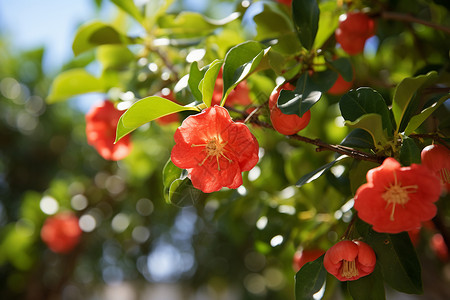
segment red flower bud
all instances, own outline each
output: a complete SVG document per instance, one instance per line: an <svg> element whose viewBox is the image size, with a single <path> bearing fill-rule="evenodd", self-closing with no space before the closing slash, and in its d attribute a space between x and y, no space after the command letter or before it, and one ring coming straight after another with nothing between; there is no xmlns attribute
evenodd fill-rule
<svg viewBox="0 0 450 300"><path fill-rule="evenodd" d="M324 260L324 266L327 271L341 281L353 281L372 273L375 267L376 261L376 257L372 248L366 243L359 241L344 240L339 242L333 246L325 253Z"/></svg>
<svg viewBox="0 0 450 300"><path fill-rule="evenodd" d="M422 164L429 169L440 178L442 186L445 191L450 191L450 150L444 146L437 144L426 146L422 151L421 156Z"/></svg>
<svg viewBox="0 0 450 300"><path fill-rule="evenodd" d="M439 178L436 176L424 166L416 164L407 167L403 167L393 158L386 158L382 165L367 172L367 183L360 186L356 192L354 207L358 212L359 218L372 225L375 231L389 233L398 233L404 231L408 231L420 227L422 222L430 220L435 216L437 209L433 203L439 199L441 188Z"/></svg>
<svg viewBox="0 0 450 300"><path fill-rule="evenodd" d="M335 32L336 41L340 44L343 50L350 55L354 55L363 52L366 40L375 34L375 21L365 14L360 12L352 12L350 13L341 15L339 18L339 25Z"/></svg>
<svg viewBox="0 0 450 300"><path fill-rule="evenodd" d="M96 106L92 107L86 116L86 133L88 144L92 145L104 159L117 161L126 157L131 150L130 136L128 135L124 137L115 144L114 143L116 135L116 129L118 121L123 112L116 109L111 101L104 101Z"/></svg>
<svg viewBox="0 0 450 300"><path fill-rule="evenodd" d="M300 250L295 252L293 259L293 268L296 272L300 270L307 262L310 262L315 260L325 253L325 251L321 249L303 249L305 250Z"/></svg>
<svg viewBox="0 0 450 300"><path fill-rule="evenodd" d="M299 131L305 128L308 124L311 118L311 113L309 109L301 118L295 114L284 114L277 106L277 101L279 96L282 89L289 90L294 90L295 88L292 84L287 83L280 87L279 87L273 91L269 99L270 118L273 126L275 130L282 134L286 135L290 135L295 134Z"/></svg>
<svg viewBox="0 0 450 300"><path fill-rule="evenodd" d="M67 253L71 251L79 242L80 238L82 232L79 226L78 219L77 217L70 213L61 213L54 216L50 217L46 219L40 233L43 241L53 252L58 253Z"/></svg>
<svg viewBox="0 0 450 300"><path fill-rule="evenodd" d="M242 184L242 177L241 172L251 170L258 161L259 144L245 124L237 122L233 122L227 110L219 106L214 106L206 109L201 113L187 117L176 131L174 137L176 143L172 150L171 159L176 166L186 169L194 187L208 193L220 190L222 187L237 188Z"/></svg>

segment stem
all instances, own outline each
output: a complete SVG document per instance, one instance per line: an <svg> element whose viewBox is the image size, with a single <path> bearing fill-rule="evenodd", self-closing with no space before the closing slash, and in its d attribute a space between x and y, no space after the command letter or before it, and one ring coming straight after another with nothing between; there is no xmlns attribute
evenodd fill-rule
<svg viewBox="0 0 450 300"><path fill-rule="evenodd" d="M448 34L450 34L450 28L437 24L417 18L407 14L400 13L394 12L384 11L380 14L382 18L387 19L396 20L404 22L416 23L424 25L444 32Z"/></svg>

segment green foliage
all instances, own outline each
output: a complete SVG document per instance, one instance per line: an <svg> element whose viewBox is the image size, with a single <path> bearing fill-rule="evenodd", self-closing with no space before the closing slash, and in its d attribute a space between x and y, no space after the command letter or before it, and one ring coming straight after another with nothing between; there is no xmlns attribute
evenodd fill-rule
<svg viewBox="0 0 450 300"><path fill-rule="evenodd" d="M323 266L323 254L321 257L312 262L306 264L299 270L295 276L295 300L301 300L314 299L313 296L316 293L321 289L325 281L327 272Z"/></svg>
<svg viewBox="0 0 450 300"><path fill-rule="evenodd" d="M319 21L319 13L320 15L319 7L316 0L292 0L293 17L294 23L296 26L297 33L302 45L310 51L312 47L317 34Z"/></svg>

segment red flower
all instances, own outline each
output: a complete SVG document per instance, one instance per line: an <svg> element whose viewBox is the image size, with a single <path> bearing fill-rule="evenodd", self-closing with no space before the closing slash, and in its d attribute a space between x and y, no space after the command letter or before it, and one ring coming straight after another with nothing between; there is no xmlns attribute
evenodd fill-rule
<svg viewBox="0 0 450 300"><path fill-rule="evenodd" d="M359 241L344 240L339 242L333 246L325 253L324 260L324 266L327 271L341 281L352 281L368 275L373 272L376 262L376 257L372 248L366 243Z"/></svg>
<svg viewBox="0 0 450 300"><path fill-rule="evenodd" d="M180 121L179 115L177 113L173 113L159 118L154 120L160 125L165 125L173 123L176 123ZM167 95L158 95L169 100L176 103L174 95L172 91L169 91L171 92Z"/></svg>
<svg viewBox="0 0 450 300"><path fill-rule="evenodd" d="M338 73L338 77L336 81L333 85L328 91L329 94L334 95L340 95L345 93L350 90L353 85L353 80L351 81L345 81L343 77L339 74Z"/></svg>
<svg viewBox="0 0 450 300"><path fill-rule="evenodd" d="M79 226L78 219L77 217L70 213L61 213L54 216L50 217L46 219L40 233L41 237L44 242L53 252L58 253L65 253L69 252L79 243L80 237L82 232Z"/></svg>
<svg viewBox="0 0 450 300"><path fill-rule="evenodd" d="M292 4L292 0L277 0L277 2L290 6Z"/></svg>
<svg viewBox="0 0 450 300"><path fill-rule="evenodd" d="M293 267L296 272L298 271L308 262L314 261L325 253L325 251L321 249L303 249L305 250L300 250L295 252L293 259Z"/></svg>
<svg viewBox="0 0 450 300"><path fill-rule="evenodd" d="M213 106L196 115L188 116L176 131L174 137L176 143L172 150L171 159L176 166L187 170L193 186L207 193L218 191L223 187L236 188L242 184L242 177L241 172L250 170L257 164L259 147L256 139L245 124L233 122L227 110L219 106Z"/></svg>
<svg viewBox="0 0 450 300"><path fill-rule="evenodd" d="M114 143L116 135L116 127L119 119L123 113L115 108L112 102L108 101L104 101L91 109L86 116L86 133L88 144L92 145L104 159L117 161L126 157L131 150L131 144L129 135L125 136L115 144Z"/></svg>
<svg viewBox="0 0 450 300"><path fill-rule="evenodd" d="M444 190L450 191L450 150L444 146L437 144L426 146L422 151L421 156L422 164L429 169L438 176L439 176Z"/></svg>
<svg viewBox="0 0 450 300"><path fill-rule="evenodd" d="M347 14L341 15L339 18L339 26L336 30L335 33L336 40L341 46L346 53L353 55L360 53L364 50L366 40L375 34L375 21L365 14L360 12L352 12Z"/></svg>
<svg viewBox="0 0 450 300"><path fill-rule="evenodd" d="M286 135L290 135L295 134L299 131L305 128L308 124L311 118L311 114L309 110L301 117L297 115L293 114L284 114L277 106L277 101L279 96L282 89L289 90L294 90L295 88L292 84L287 83L280 87L279 87L273 91L269 99L270 118L273 126L275 130L282 134Z"/></svg>
<svg viewBox="0 0 450 300"><path fill-rule="evenodd" d="M239 83L230 93L227 98L226 103L229 105L241 105L246 106L252 104L251 100L249 96L250 91L245 80ZM216 80L212 98L211 105L212 106L216 105L220 105L220 102L222 98L223 90L223 73L222 69L221 69Z"/></svg>
<svg viewBox="0 0 450 300"><path fill-rule="evenodd" d="M402 167L394 158L387 158L382 165L367 172L367 182L358 188L355 197L354 207L358 212L358 216L366 222L372 225L374 230L379 232L396 233L412 230L421 226L421 222L429 220L435 216L437 208L433 203L439 199L441 187L439 179L424 166L416 164L406 167Z"/></svg>

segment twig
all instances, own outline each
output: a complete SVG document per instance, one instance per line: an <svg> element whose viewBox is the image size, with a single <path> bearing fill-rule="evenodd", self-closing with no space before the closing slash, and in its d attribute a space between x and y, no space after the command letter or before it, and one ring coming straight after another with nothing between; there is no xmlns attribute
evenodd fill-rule
<svg viewBox="0 0 450 300"><path fill-rule="evenodd" d="M450 35L450 28L434 23L420 19L417 18L407 14L400 13L387 11L383 11L380 16L385 19L396 20L404 22L415 23L421 24L444 32Z"/></svg>

